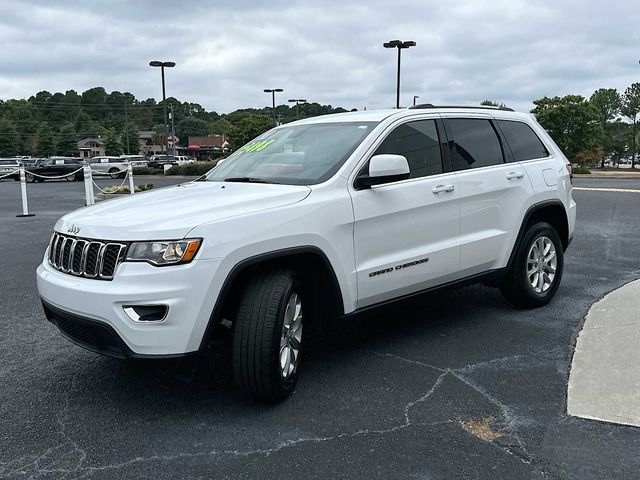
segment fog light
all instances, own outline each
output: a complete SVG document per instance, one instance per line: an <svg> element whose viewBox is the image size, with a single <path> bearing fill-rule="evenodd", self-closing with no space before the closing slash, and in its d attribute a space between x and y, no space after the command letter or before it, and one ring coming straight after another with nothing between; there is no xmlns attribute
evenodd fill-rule
<svg viewBox="0 0 640 480"><path fill-rule="evenodd" d="M136 322L160 322L164 320L168 311L168 307L164 305L127 305L122 307L127 316L132 320Z"/></svg>

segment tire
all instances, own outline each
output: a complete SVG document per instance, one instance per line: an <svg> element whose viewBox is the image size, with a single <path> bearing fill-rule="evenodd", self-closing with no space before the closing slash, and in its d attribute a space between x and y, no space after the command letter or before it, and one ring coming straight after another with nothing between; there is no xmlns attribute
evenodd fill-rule
<svg viewBox="0 0 640 480"><path fill-rule="evenodd" d="M273 270L259 273L251 279L240 298L234 323L233 346L233 362L234 378L236 385L250 395L265 402L275 403L286 399L295 388L301 364L303 319L304 307L301 285L298 275L293 270ZM293 361L287 363L287 357Z"/></svg>
<svg viewBox="0 0 640 480"><path fill-rule="evenodd" d="M76 173L74 177L74 181L83 181L84 179L84 173L82 172L78 172L80 173Z"/></svg>
<svg viewBox="0 0 640 480"><path fill-rule="evenodd" d="M113 168L108 171L108 172L111 178L113 179L117 179L120 175L119 170L115 168Z"/></svg>
<svg viewBox="0 0 640 480"><path fill-rule="evenodd" d="M74 175L70 175L65 177L65 180L69 182L75 181L75 177Z"/></svg>
<svg viewBox="0 0 640 480"><path fill-rule="evenodd" d="M505 298L518 307L527 308L534 308L546 305L555 295L561 281L564 263L563 246L557 231L549 224L545 222L540 222L529 226L517 248L513 261L506 275L501 282L500 289ZM543 256L537 255L542 250Z"/></svg>
<svg viewBox="0 0 640 480"><path fill-rule="evenodd" d="M33 174L29 173L25 173L25 181L28 183L34 183L36 179L36 178Z"/></svg>

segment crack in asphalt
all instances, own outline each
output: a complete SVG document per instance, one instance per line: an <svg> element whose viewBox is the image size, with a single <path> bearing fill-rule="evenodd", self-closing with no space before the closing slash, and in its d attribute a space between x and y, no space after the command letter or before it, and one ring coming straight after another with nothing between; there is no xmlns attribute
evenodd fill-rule
<svg viewBox="0 0 640 480"><path fill-rule="evenodd" d="M182 453L168 456L156 455L148 457L136 457L124 462L100 466L82 466L87 459L87 454L66 432L67 419L69 415L69 405L72 392L75 385L76 375L72 379L71 386L67 395L64 407L58 418L59 429L56 433L63 438L64 442L55 446L36 456L30 455L0 465L0 476L8 478L19 475L23 476L29 474L29 479L36 479L42 475L51 473L60 474L69 479L77 480L91 476L95 472L122 468L139 463L158 461L171 461L182 458L188 458L208 456L227 456L246 457L254 455L268 456L281 450L305 443L317 443L367 435L383 435L401 430L413 426L431 426L454 423L450 420L412 423L410 416L410 409L418 404L427 400L437 389L441 384L448 371L443 371L427 391L419 397L404 406L404 423L385 429L363 429L352 432L346 432L324 437L305 437L285 441L272 448L266 449L257 449L245 451L239 450L214 450L203 452ZM73 461L73 465L66 467L51 468L59 459L69 456L78 451L78 455ZM49 458L53 452L57 452L54 458ZM69 477L73 474L80 474L78 476ZM64 445L71 448L63 449Z"/></svg>

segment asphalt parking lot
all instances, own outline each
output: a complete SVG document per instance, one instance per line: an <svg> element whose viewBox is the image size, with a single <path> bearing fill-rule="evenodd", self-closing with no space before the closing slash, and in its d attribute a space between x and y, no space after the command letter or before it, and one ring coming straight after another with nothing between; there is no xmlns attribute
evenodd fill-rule
<svg viewBox="0 0 640 480"><path fill-rule="evenodd" d="M89 353L68 342L44 318L35 288L35 273L57 217L83 204L83 183L56 182L29 185L29 204L36 217L20 218L19 183L0 182L0 448L0 479L205 478L346 478L353 479L552 478L638 478L640 429L566 416L566 386L575 340L589 306L610 291L640 276L640 192L574 191L579 213L575 238L565 258L565 274L557 296L549 306L533 311L513 309L496 290L479 285L432 294L394 310L380 312L325 332L312 340L297 392L284 404L267 406L253 402L232 388L228 358L224 351L209 355L195 370L164 363L129 363ZM640 189L640 180L579 179L574 182L579 187ZM181 180L152 179L156 187Z"/></svg>

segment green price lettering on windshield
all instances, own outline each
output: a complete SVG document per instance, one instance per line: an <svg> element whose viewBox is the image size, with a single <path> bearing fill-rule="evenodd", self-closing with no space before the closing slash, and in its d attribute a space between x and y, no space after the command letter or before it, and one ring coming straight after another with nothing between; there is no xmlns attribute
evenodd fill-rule
<svg viewBox="0 0 640 480"><path fill-rule="evenodd" d="M251 143L243 147L242 150L244 153L255 152L261 151L274 142L275 142L275 139L270 139L261 141Z"/></svg>

